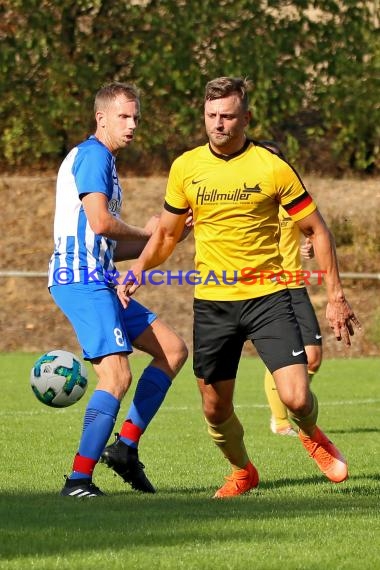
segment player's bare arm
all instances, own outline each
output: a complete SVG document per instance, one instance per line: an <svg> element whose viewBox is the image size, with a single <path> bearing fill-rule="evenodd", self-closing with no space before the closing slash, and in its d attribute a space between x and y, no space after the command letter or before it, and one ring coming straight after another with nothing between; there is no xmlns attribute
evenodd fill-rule
<svg viewBox="0 0 380 570"><path fill-rule="evenodd" d="M106 196L99 192L94 192L85 195L82 199L82 203L89 223L92 230L97 234L115 240L127 240L141 241L145 242L150 237L152 232L142 228L127 224L121 220L113 216L108 209L108 201Z"/></svg>
<svg viewBox="0 0 380 570"><path fill-rule="evenodd" d="M323 271L327 290L328 303L326 309L326 317L329 323L330 327L333 331L337 340L343 340L347 347L351 345L350 337L354 335L354 325L359 328L361 327L360 323L345 297L340 277L334 239L321 215L318 210L298 222L299 227L306 237L310 238L313 246L314 252L319 268Z"/></svg>
<svg viewBox="0 0 380 570"><path fill-rule="evenodd" d="M124 308L126 307L130 296L132 296L141 284L143 271L157 266L164 262L172 253L177 243L186 231L185 226L189 214L177 215L164 210L161 215L158 226L137 260L132 266L127 274L119 278L119 283L122 282L117 288L117 294ZM133 279L125 280L128 274L133 275Z"/></svg>
<svg viewBox="0 0 380 570"><path fill-rule="evenodd" d="M148 240L153 233L157 227L159 221L160 215L156 214L151 217L144 226L144 230L149 234L149 238L148 235L145 240L139 240L133 241L129 239L123 240L119 240L114 251L114 261L124 261L128 260L137 259L142 252Z"/></svg>
<svg viewBox="0 0 380 570"><path fill-rule="evenodd" d="M114 251L114 261L117 262L132 260L134 260L138 258L142 252L149 238L147 237L145 241L129 241L131 240L121 241L119 240L116 247Z"/></svg>
<svg viewBox="0 0 380 570"><path fill-rule="evenodd" d="M142 252L147 242L157 227L161 215L156 214L149 219L144 228L150 235L143 241L119 240L114 251L114 261L118 262L121 261L133 260L138 258ZM193 228L193 216L190 209L185 222L185 226L181 235L178 241L179 242L183 241L191 232Z"/></svg>

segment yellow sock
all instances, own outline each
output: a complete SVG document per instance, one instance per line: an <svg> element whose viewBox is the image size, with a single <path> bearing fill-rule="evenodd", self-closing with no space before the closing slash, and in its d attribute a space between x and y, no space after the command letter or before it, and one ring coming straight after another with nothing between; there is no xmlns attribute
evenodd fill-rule
<svg viewBox="0 0 380 570"><path fill-rule="evenodd" d="M266 395L271 412L271 415L274 420L277 429L287 428L289 425L290 427L290 422L288 418L288 410L279 397L275 382L271 374L268 369L266 369L264 383Z"/></svg>
<svg viewBox="0 0 380 570"><path fill-rule="evenodd" d="M291 412L289 412L290 417L303 432L307 435L312 436L314 429L316 426L318 414L318 402L317 398L313 392L311 393L313 400L313 407L311 411L308 416L302 417L297 416Z"/></svg>
<svg viewBox="0 0 380 570"><path fill-rule="evenodd" d="M208 432L214 442L220 449L231 464L234 470L245 468L249 460L243 439L244 435L244 429L234 411L233 413L224 423L217 425L210 424L206 418L206 422L208 426Z"/></svg>

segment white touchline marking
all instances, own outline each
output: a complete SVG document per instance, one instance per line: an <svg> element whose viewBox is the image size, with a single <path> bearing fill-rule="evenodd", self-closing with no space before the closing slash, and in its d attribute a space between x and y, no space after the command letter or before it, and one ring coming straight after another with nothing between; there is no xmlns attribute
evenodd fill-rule
<svg viewBox="0 0 380 570"><path fill-rule="evenodd" d="M361 405L376 404L380 403L380 399L366 399L364 400L350 400L328 401L318 401L321 406L329 407L345 405ZM0 417L17 416L41 416L41 413L48 414L49 412L34 411L12 410L0 410ZM199 406L165 406L165 402L159 412L160 413L166 412L187 411L201 410L200 404ZM235 404L235 408L246 409L254 408L255 409L265 409L269 407L267 404ZM70 410L70 414L75 414L80 413L82 416L84 412L82 409L78 410ZM66 410L56 410L55 413L62 413Z"/></svg>
<svg viewBox="0 0 380 570"><path fill-rule="evenodd" d="M351 400L329 401L322 401L318 400L320 406L328 407L329 406L353 405L360 405L375 404L380 403L380 399L367 399L365 400ZM254 405L252 406L243 404L243 405L236 404L235 407L246 408L252 407L261 408L267 408L269 405Z"/></svg>
<svg viewBox="0 0 380 570"><path fill-rule="evenodd" d="M351 400L329 401L324 402L319 400L319 404L322 406L330 406L353 405L360 405L375 404L380 403L380 399L367 399L363 400ZM182 407L165 406L165 403L160 411L185 411L189 410L200 409L200 407L180 406ZM234 404L234 408L248 408L265 409L269 407L268 404Z"/></svg>

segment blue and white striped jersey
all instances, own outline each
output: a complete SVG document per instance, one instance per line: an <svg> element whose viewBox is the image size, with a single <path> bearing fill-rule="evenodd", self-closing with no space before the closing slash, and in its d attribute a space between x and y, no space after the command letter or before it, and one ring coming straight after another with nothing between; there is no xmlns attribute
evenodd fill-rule
<svg viewBox="0 0 380 570"><path fill-rule="evenodd" d="M122 203L122 192L116 171L115 158L105 145L92 136L71 150L61 165L57 176L56 197L56 207L54 225L54 251L50 260L48 286L78 282L85 283L92 281L107 281L107 276L111 275L115 269L113 258L113 252L116 245L115 241L94 233L89 224L81 200L83 195L93 192L99 192L107 195L109 211L114 217L119 217Z"/></svg>

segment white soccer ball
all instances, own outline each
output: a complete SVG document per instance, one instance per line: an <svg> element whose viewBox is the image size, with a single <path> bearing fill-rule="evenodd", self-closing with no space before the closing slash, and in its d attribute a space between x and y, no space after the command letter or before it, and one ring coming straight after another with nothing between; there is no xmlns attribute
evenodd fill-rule
<svg viewBox="0 0 380 570"><path fill-rule="evenodd" d="M78 357L70 352L62 350L53 350L41 356L35 363L30 374L30 382L33 391L38 400L48 406L58 408L70 406L82 398L87 388L88 380L87 369Z"/></svg>

